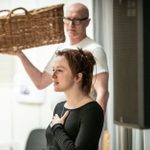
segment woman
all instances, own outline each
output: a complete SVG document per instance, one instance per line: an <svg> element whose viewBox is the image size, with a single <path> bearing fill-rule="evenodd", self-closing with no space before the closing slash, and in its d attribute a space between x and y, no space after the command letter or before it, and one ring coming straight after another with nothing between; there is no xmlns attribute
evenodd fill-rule
<svg viewBox="0 0 150 150"><path fill-rule="evenodd" d="M92 82L93 72L93 66L95 65L95 61L93 56L91 52L80 49L76 50L70 49L66 49L61 51L56 52L56 57L53 64L52 77L53 82L54 86L54 90L58 92L64 92L67 101L63 101L57 104L54 110L54 115L51 122L46 131L47 144L49 150L98 150L98 144L102 129L104 120L103 111L100 105L94 100L89 96L90 91Z"/></svg>

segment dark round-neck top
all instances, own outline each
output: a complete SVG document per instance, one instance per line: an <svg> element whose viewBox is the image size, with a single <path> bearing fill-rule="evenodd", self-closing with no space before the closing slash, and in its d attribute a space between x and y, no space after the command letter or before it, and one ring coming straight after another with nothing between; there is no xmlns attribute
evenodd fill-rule
<svg viewBox="0 0 150 150"><path fill-rule="evenodd" d="M69 110L69 114L66 119L64 125L58 124L55 125L51 128L49 124L46 130L46 132L47 146L48 150L97 150L100 137L103 126L104 118L103 111L99 104L95 101L90 102L84 105L74 109L68 109L64 107L65 101L62 102L58 103L55 108L53 114L57 114L61 117L65 112L65 111Z"/></svg>

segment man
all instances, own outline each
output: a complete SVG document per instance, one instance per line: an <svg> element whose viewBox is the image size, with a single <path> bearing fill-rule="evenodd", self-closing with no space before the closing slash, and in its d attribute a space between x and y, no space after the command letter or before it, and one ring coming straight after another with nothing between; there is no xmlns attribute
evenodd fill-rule
<svg viewBox="0 0 150 150"><path fill-rule="evenodd" d="M99 103L105 112L109 93L108 90L108 70L106 56L101 46L87 36L86 31L87 26L88 26L90 21L88 8L84 5L80 3L74 3L67 8L65 14L63 21L64 21L64 26L68 37L66 41L62 46L61 44L61 48L80 48L91 51L96 59L96 61L97 65L96 65L94 70L93 85L92 96L95 91L96 94L96 99L98 103ZM33 66L26 56L20 51L19 50L16 54L20 59L26 71L37 88L40 89L46 88L48 85L52 83L51 69L51 59L50 61L43 72L40 72L37 68Z"/></svg>

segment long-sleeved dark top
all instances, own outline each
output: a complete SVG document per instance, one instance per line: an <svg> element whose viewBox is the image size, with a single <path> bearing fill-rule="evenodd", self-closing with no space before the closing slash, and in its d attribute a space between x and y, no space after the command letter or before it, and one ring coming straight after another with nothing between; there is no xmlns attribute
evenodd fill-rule
<svg viewBox="0 0 150 150"><path fill-rule="evenodd" d="M64 113L67 110L69 110L69 114L66 119L64 125L59 124L55 124L51 129L50 125L48 126L46 131L46 135L48 150L97 150L98 148L99 139L101 134L102 129L104 120L103 111L99 104L95 101L93 101L86 104L85 105L75 109L65 109L64 104L66 102L61 102L57 104L54 110L54 114L58 114L61 117Z"/></svg>

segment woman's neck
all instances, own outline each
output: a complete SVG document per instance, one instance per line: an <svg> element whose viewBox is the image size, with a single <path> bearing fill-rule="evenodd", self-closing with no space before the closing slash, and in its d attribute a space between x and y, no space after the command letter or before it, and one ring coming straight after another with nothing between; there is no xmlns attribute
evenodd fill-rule
<svg viewBox="0 0 150 150"><path fill-rule="evenodd" d="M89 95L79 92L75 92L67 94L65 93L67 101L65 104L65 107L69 109L74 109L84 105L89 102L92 101L92 100Z"/></svg>

